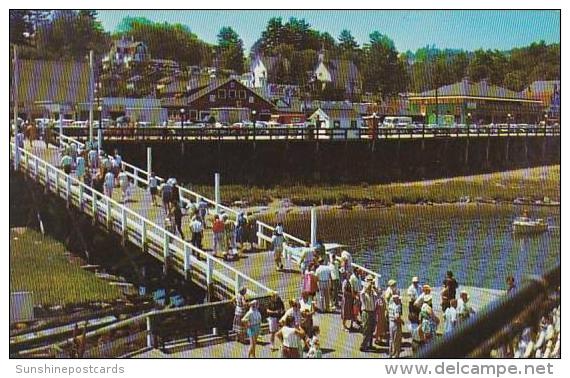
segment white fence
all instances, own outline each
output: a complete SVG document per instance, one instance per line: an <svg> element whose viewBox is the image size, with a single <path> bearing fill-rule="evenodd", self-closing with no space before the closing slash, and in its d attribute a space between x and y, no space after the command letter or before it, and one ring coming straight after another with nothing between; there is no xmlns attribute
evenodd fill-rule
<svg viewBox="0 0 570 378"><path fill-rule="evenodd" d="M204 288L209 288L212 283L215 290L219 290L222 295L228 297L236 293L240 287L245 286L254 295L263 295L274 291L242 273L220 260L210 255L121 204L88 186L82 182L22 148L18 148L20 156L16 157L15 143L11 143L11 157L18 161L18 168L44 186L46 190L54 193L67 201L68 206L74 206L92 218L94 224L101 224L109 230L120 234L124 241L130 241L163 263L167 269L176 271L187 279L191 279Z"/></svg>
<svg viewBox="0 0 570 378"><path fill-rule="evenodd" d="M202 199L207 203L213 207L215 212L225 212L236 221L239 212L229 207L223 205L200 194L187 189L180 187L180 201L186 206L192 199L196 202ZM284 245L284 251L286 255L290 256L292 261L298 263L302 253L301 247L310 247L310 243L306 241L287 233L284 233L285 244ZM123 161L122 168L138 185L144 188L148 188L148 179L150 176L150 172ZM256 233L258 246L263 248L272 241L273 232L275 228L263 222L256 220L257 231ZM353 265L367 274L373 275L379 284L381 275L360 265L353 263ZM84 144L74 139L60 134L60 141L67 146L71 143L75 143L79 146L84 146ZM166 179L156 176L159 183L164 183Z"/></svg>

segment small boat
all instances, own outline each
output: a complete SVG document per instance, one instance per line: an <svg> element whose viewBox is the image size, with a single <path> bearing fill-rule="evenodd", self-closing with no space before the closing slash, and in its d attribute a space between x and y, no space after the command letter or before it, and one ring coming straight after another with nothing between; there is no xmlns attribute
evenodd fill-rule
<svg viewBox="0 0 570 378"><path fill-rule="evenodd" d="M543 219L534 219L527 217L522 217L517 217L513 222L513 232L520 234L536 233L540 233L548 231L548 223Z"/></svg>

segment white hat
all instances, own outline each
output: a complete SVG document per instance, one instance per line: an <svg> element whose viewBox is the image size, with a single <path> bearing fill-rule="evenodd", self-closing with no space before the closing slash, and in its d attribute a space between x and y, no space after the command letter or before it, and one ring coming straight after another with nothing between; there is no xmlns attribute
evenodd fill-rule
<svg viewBox="0 0 570 378"><path fill-rule="evenodd" d="M416 276L415 275L412 279L412 282L415 283L419 282L419 278Z"/></svg>

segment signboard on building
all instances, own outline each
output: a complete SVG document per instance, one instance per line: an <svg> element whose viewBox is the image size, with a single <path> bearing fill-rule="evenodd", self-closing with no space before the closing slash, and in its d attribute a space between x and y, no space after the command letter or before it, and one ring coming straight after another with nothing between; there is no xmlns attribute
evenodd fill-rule
<svg viewBox="0 0 570 378"><path fill-rule="evenodd" d="M10 324L21 322L25 322L34 320L33 301L33 292L12 292L10 295Z"/></svg>

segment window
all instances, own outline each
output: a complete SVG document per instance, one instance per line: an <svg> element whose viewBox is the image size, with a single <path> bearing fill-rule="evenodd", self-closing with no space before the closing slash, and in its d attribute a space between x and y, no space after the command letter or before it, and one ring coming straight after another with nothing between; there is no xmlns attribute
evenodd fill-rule
<svg viewBox="0 0 570 378"><path fill-rule="evenodd" d="M244 90L240 90L239 93L239 98L241 99L245 99L246 97L246 91Z"/></svg>
<svg viewBox="0 0 570 378"><path fill-rule="evenodd" d="M336 120L335 120L333 124L333 126L335 129L340 128L340 121Z"/></svg>
<svg viewBox="0 0 570 378"><path fill-rule="evenodd" d="M227 96L231 99L235 99L236 97L236 91L234 90L229 90L228 92L229 96Z"/></svg>
<svg viewBox="0 0 570 378"><path fill-rule="evenodd" d="M198 117L198 112L195 110L191 110L190 113L190 119L192 120L196 120Z"/></svg>
<svg viewBox="0 0 570 378"><path fill-rule="evenodd" d="M351 120L351 128L355 129L356 127L357 129L357 121L355 120Z"/></svg>
<svg viewBox="0 0 570 378"><path fill-rule="evenodd" d="M215 102L216 100L216 96L215 94L211 94L209 97L209 101L211 102Z"/></svg>
<svg viewBox="0 0 570 378"><path fill-rule="evenodd" d="M225 99L226 97L226 90L224 89L219 89L218 92L218 98L221 99Z"/></svg>
<svg viewBox="0 0 570 378"><path fill-rule="evenodd" d="M237 102L236 100L236 107L238 108L242 107L242 102L238 100Z"/></svg>
<svg viewBox="0 0 570 378"><path fill-rule="evenodd" d="M249 96L249 103L252 104L255 102L254 97L255 96Z"/></svg>

